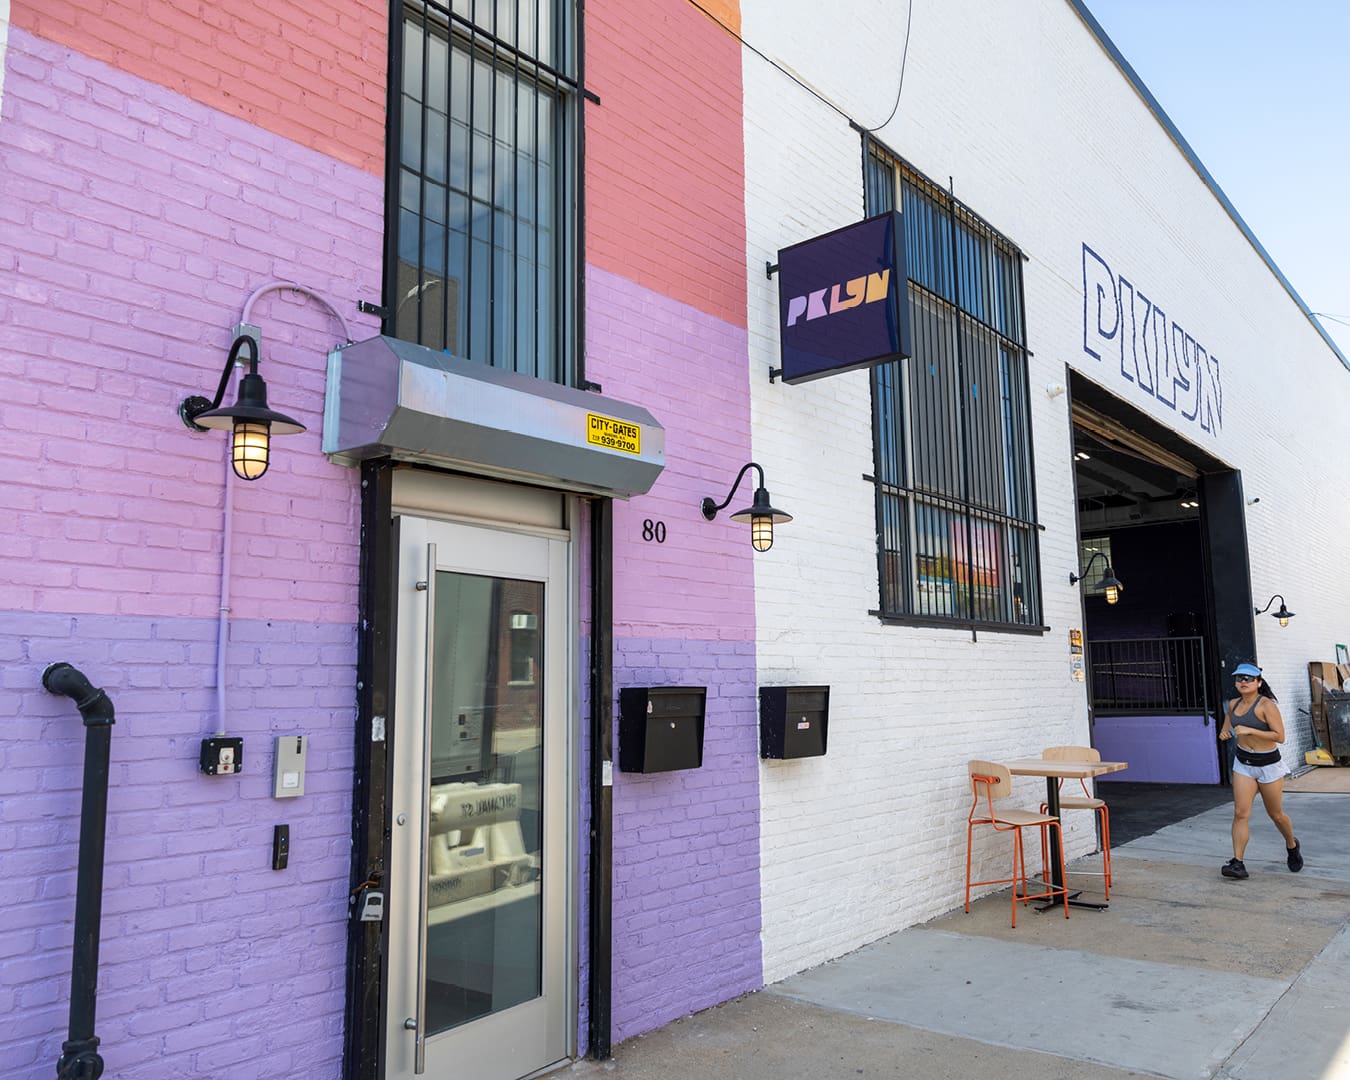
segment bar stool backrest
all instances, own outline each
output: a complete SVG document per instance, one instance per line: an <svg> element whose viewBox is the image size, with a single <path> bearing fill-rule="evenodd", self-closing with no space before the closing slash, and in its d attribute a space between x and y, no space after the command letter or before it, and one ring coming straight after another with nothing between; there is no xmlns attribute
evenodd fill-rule
<svg viewBox="0 0 1350 1080"><path fill-rule="evenodd" d="M1092 747L1078 746L1058 746L1045 749L1042 755L1043 760L1055 760L1088 761L1097 762L1101 760L1100 751Z"/></svg>
<svg viewBox="0 0 1350 1080"><path fill-rule="evenodd" d="M980 791L979 784L985 784L989 797L993 799L1004 798L1012 793L1012 778L1008 769L1004 764L979 760L971 760L968 764L968 772L972 782L972 789L978 798Z"/></svg>

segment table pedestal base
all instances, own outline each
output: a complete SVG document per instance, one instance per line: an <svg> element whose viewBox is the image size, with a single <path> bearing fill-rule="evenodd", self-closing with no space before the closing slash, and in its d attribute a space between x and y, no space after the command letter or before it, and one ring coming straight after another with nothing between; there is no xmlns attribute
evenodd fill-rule
<svg viewBox="0 0 1350 1080"><path fill-rule="evenodd" d="M1073 890L1068 893L1068 906L1097 910L1106 910L1109 906L1109 901L1102 899L1091 899L1083 898L1081 890ZM1036 911L1041 912L1054 908L1062 907L1063 901L1058 898L1041 902L1034 905ZM1053 886L1053 882L1046 882L1043 875L1037 875L1036 879L1049 886Z"/></svg>

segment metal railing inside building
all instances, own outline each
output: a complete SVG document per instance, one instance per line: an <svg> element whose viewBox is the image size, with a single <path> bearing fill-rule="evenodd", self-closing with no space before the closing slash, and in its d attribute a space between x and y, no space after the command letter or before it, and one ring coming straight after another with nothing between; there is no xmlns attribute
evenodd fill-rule
<svg viewBox="0 0 1350 1080"><path fill-rule="evenodd" d="M1207 711L1208 691L1206 673L1204 639L1199 636L1089 641L1087 645L1092 706L1097 715L1153 713L1168 714L1203 713Z"/></svg>

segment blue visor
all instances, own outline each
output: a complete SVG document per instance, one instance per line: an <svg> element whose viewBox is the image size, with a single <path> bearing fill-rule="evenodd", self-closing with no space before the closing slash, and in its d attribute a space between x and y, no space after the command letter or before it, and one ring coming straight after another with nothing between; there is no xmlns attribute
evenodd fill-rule
<svg viewBox="0 0 1350 1080"><path fill-rule="evenodd" d="M1235 667L1232 673L1234 677L1244 675L1259 678L1262 674L1261 669L1250 663L1243 663Z"/></svg>

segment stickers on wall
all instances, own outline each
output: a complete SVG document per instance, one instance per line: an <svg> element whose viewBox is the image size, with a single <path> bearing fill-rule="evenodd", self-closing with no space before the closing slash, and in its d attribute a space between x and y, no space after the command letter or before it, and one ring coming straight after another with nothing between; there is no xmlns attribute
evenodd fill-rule
<svg viewBox="0 0 1350 1080"><path fill-rule="evenodd" d="M1085 682L1086 677L1085 670L1085 663L1082 630L1074 628L1069 630L1070 659L1070 669L1071 679L1076 682Z"/></svg>

